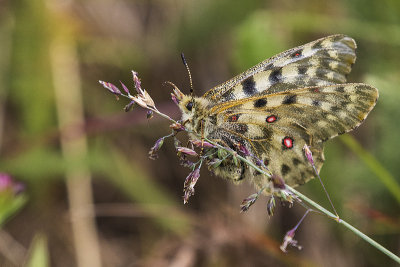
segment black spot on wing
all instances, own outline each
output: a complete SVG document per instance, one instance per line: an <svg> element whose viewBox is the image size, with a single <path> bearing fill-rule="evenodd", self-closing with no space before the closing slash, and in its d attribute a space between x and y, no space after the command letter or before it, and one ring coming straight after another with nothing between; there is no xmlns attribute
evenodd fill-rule
<svg viewBox="0 0 400 267"><path fill-rule="evenodd" d="M289 95L285 96L284 100L283 98L282 104L292 104L296 103L296 99L297 99L296 95Z"/></svg>
<svg viewBox="0 0 400 267"><path fill-rule="evenodd" d="M284 176L290 172L290 167L288 165L284 164L282 164L281 168L281 172L282 176Z"/></svg>
<svg viewBox="0 0 400 267"><path fill-rule="evenodd" d="M323 40L319 40L321 41L317 41L312 47L313 51L314 49L318 50L316 49L321 49L322 48L322 44Z"/></svg>
<svg viewBox="0 0 400 267"><path fill-rule="evenodd" d="M334 69L330 64L333 62L337 62L331 58L329 58L323 57L318 60L320 66L324 68L325 69L329 70Z"/></svg>
<svg viewBox="0 0 400 267"><path fill-rule="evenodd" d="M278 69L273 70L270 74L268 78L271 83L274 84L272 83L277 83L281 82L283 77L282 76L282 68L278 68Z"/></svg>
<svg viewBox="0 0 400 267"><path fill-rule="evenodd" d="M267 100L265 99L259 99L254 102L254 107L257 108L261 108L266 106L267 102Z"/></svg>
<svg viewBox="0 0 400 267"><path fill-rule="evenodd" d="M312 103L313 106L321 106L321 102L317 100L313 100Z"/></svg>
<svg viewBox="0 0 400 267"><path fill-rule="evenodd" d="M350 94L345 94L342 96L346 99L347 103L344 104L350 104L351 102L351 98Z"/></svg>
<svg viewBox="0 0 400 267"><path fill-rule="evenodd" d="M298 166L301 162L298 158L293 158L292 161L294 165L294 166Z"/></svg>
<svg viewBox="0 0 400 267"><path fill-rule="evenodd" d="M308 69L308 68L304 66L300 66L299 68L298 66L298 74L304 75L305 73L306 75L306 73Z"/></svg>
<svg viewBox="0 0 400 267"><path fill-rule="evenodd" d="M250 76L241 83L243 90L244 94L248 96L254 95L257 91L256 92L255 82L253 76Z"/></svg>
<svg viewBox="0 0 400 267"><path fill-rule="evenodd" d="M223 93L221 97L226 101L229 101L234 99L235 97L233 93L232 94L232 90L230 90L226 91L224 94Z"/></svg>
<svg viewBox="0 0 400 267"><path fill-rule="evenodd" d="M302 56L302 49L300 49L295 51L291 54L292 59L293 58L298 58Z"/></svg>
<svg viewBox="0 0 400 267"><path fill-rule="evenodd" d="M345 91L344 87L342 86L340 86L336 88L336 91L342 93L346 92Z"/></svg>

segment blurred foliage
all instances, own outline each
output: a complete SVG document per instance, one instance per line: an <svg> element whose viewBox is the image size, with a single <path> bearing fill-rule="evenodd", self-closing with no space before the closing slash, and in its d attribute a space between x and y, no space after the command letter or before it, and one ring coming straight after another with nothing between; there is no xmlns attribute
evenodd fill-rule
<svg viewBox="0 0 400 267"><path fill-rule="evenodd" d="M0 151L0 170L24 182L29 200L25 208L21 210L22 205L6 205L13 216L2 227L2 231L8 231L23 248L31 247L29 266L73 266L75 262L65 180L65 171L88 166L93 176L94 204L104 266L258 266L395 266L392 261L337 225L315 215L309 216L295 235L305 249L282 254L277 249L286 231L295 225L304 210L300 207L289 209L277 207L277 213L269 220L265 211L266 199L261 199L246 214L238 214L240 201L254 191L251 187L244 185L236 187L203 172L189 205L183 207L181 199L183 182L189 171L178 165L172 144L165 143L157 161L147 159L148 150L158 138L169 132L168 125L155 118L148 122L140 109L123 115L124 101L116 102L98 83L99 79L116 83L120 80L131 85L129 73L131 69L138 71L144 88L149 91L161 110L178 118L177 109L169 99L170 89L161 85L166 80L171 80L187 93L188 79L178 54L184 51L192 72L196 94L200 95L210 88L278 52L335 33L348 34L358 42L357 61L349 78L349 82L365 82L378 88L381 95L377 105L363 125L352 133L353 139L348 136L328 142L326 148L326 160L321 176L341 216L391 250L399 252L400 219L398 189L400 171L398 138L400 131L398 103L400 99L399 83L400 41L400 2L396 0L319 1L315 0L183 1L66 1L22 0L0 2ZM61 152L60 131L78 127L71 124L60 130L57 122L50 54L56 34L65 34L76 46L85 117L84 134L88 141L88 154L86 158L67 163ZM328 208L326 197L317 180L298 189ZM2 250L0 245L0 266L17 265L12 254Z"/></svg>
<svg viewBox="0 0 400 267"><path fill-rule="evenodd" d="M25 194L21 194L17 195L12 191L14 190L4 190L0 192L0 227L13 215L17 214L18 211L26 204L27 200L28 200L26 195Z"/></svg>

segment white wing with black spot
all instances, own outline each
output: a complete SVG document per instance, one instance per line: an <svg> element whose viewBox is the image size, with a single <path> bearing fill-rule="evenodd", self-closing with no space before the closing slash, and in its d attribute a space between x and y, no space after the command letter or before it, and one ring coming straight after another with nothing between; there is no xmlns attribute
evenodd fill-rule
<svg viewBox="0 0 400 267"><path fill-rule="evenodd" d="M356 59L355 51L356 47L355 41L350 37L343 35L332 35L286 51L262 62L252 68L220 85L213 88L203 95L207 98L214 104L242 99L260 94L279 92L299 88L313 86L318 86L342 83L346 82L346 75L350 73L352 64L354 64Z"/></svg>

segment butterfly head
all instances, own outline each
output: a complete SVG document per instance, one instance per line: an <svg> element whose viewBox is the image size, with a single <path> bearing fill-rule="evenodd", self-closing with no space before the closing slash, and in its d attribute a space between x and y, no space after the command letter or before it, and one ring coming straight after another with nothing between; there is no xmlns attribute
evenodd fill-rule
<svg viewBox="0 0 400 267"><path fill-rule="evenodd" d="M194 97L192 94L188 95L183 94L177 87L176 85L171 82L165 82L173 87L173 93L171 93L172 98L175 103L179 108L182 114L182 121L185 122L185 126L193 129L196 128L197 123L206 116L206 108L208 104L207 99L200 97Z"/></svg>
<svg viewBox="0 0 400 267"><path fill-rule="evenodd" d="M205 98L199 97L195 97L194 94L192 79L189 67L187 63L183 53L181 55L182 61L186 68L188 73L190 84L190 95L186 95L181 92L176 85L171 82L165 82L173 87L172 99L178 106L182 114L182 120L186 127L190 130L196 129L199 123L205 118L207 111L206 107L207 107L209 103Z"/></svg>
<svg viewBox="0 0 400 267"><path fill-rule="evenodd" d="M178 88L177 86L170 82L166 82L174 87L173 92L171 95L173 100L178 106L183 114L189 114L195 111L196 102L195 98L192 94L190 95L186 95L181 92Z"/></svg>

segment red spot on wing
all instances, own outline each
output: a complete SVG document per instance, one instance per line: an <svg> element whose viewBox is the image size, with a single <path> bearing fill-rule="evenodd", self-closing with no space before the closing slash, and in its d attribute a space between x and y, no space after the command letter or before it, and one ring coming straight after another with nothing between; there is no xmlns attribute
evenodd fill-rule
<svg viewBox="0 0 400 267"><path fill-rule="evenodd" d="M274 115L270 115L272 116L268 116L266 119L267 124L268 123L272 123L276 121L277 119L278 118Z"/></svg>
<svg viewBox="0 0 400 267"><path fill-rule="evenodd" d="M285 137L284 139L283 137L282 143L284 147L289 149L293 148L293 142L294 140L290 137Z"/></svg>
<svg viewBox="0 0 400 267"><path fill-rule="evenodd" d="M230 121L232 122L236 122L238 120L238 116L237 115L233 115L230 117Z"/></svg>

